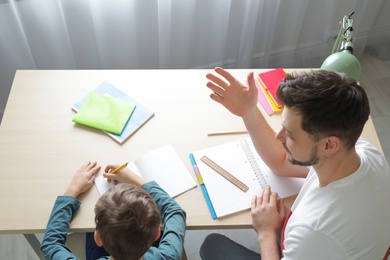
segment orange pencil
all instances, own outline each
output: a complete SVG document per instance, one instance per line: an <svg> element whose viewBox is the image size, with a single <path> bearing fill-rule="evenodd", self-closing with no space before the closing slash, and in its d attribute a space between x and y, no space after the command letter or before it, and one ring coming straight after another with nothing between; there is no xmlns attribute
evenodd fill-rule
<svg viewBox="0 0 390 260"><path fill-rule="evenodd" d="M124 168L128 165L128 163L124 163L124 164L116 168L109 173L113 174L119 171Z"/></svg>

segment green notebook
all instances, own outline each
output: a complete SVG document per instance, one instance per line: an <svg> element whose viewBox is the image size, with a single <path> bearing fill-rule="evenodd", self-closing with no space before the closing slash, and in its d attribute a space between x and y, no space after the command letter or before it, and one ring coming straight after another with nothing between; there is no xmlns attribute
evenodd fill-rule
<svg viewBox="0 0 390 260"><path fill-rule="evenodd" d="M134 110L136 106L134 103L129 102L108 96L91 92L88 96L84 103L76 115L72 120L74 122L102 130L119 135L122 131Z"/></svg>

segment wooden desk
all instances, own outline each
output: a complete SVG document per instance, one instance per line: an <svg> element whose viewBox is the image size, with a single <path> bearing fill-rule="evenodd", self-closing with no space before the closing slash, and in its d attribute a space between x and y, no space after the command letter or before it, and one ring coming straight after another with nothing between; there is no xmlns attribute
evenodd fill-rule
<svg viewBox="0 0 390 260"><path fill-rule="evenodd" d="M245 130L244 126L240 118L233 116L226 109L209 98L210 91L205 87L207 70L56 70L16 71L15 77L0 129L0 233L43 233L56 197L64 192L76 170L88 160L97 160L103 167L109 163L121 163L134 160L141 154L166 144L172 144L195 179L188 156L190 152L245 137L247 135L207 136L207 132ZM105 80L107 80L155 111L155 116L128 140L122 146L100 131L76 125L72 121L74 114L70 106ZM247 228L251 226L250 210L216 220L212 220L200 188L197 187L175 198L187 213L187 229ZM94 230L94 205L99 196L97 189L93 188L80 198L82 205L71 225L71 231L82 232ZM380 144L371 119L365 128L364 136L380 148ZM280 116L266 116L272 127L276 129L280 128ZM249 70L231 70L232 74L244 81Z"/></svg>

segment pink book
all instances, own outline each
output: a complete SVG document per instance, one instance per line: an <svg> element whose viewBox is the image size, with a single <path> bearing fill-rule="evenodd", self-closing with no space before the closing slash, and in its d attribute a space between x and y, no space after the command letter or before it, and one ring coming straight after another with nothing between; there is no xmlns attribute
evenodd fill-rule
<svg viewBox="0 0 390 260"><path fill-rule="evenodd" d="M255 82L256 86L258 90L258 99L261 104L267 113L269 115L275 114L274 113L274 111L268 101L262 90L262 87L259 85L261 84L257 78L256 77Z"/></svg>
<svg viewBox="0 0 390 260"><path fill-rule="evenodd" d="M263 85L270 95L274 102L278 107L282 107L282 106L276 96L277 90L281 81L285 78L286 74L284 70L282 68L278 68L276 69L271 70L261 73L259 73L259 78L261 81Z"/></svg>

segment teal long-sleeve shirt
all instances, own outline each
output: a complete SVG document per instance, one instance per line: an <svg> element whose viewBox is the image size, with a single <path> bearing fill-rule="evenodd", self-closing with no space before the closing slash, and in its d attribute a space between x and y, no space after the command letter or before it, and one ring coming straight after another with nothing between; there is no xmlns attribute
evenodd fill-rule
<svg viewBox="0 0 390 260"><path fill-rule="evenodd" d="M143 256L143 260L154 259L181 259L183 251L183 247L186 224L186 213L156 182L152 181L147 183L142 186L153 198L156 202L160 211L164 227L162 236L158 247L151 247ZM66 239L70 224L73 218L77 212L81 203L75 198L68 196L58 196L53 208L44 236L41 246L41 249L46 259L77 259L71 251L66 245ZM100 259L110 259L108 256Z"/></svg>

